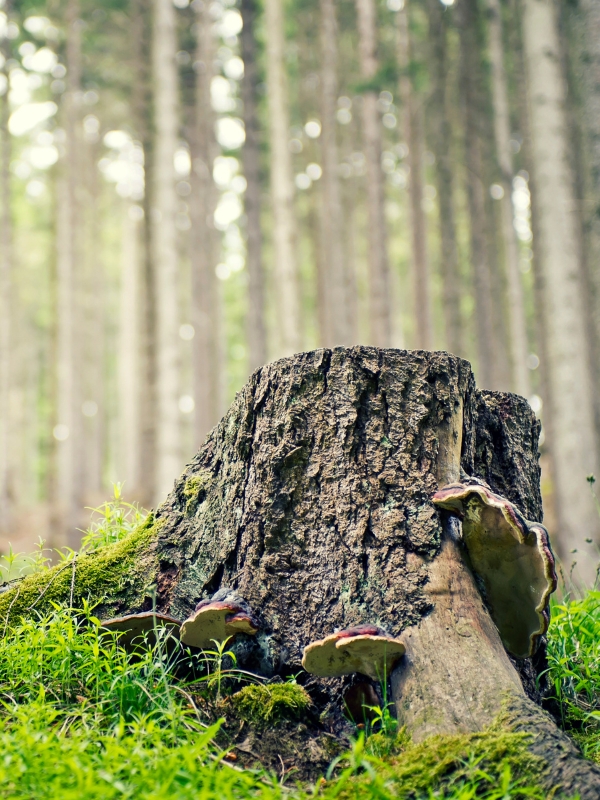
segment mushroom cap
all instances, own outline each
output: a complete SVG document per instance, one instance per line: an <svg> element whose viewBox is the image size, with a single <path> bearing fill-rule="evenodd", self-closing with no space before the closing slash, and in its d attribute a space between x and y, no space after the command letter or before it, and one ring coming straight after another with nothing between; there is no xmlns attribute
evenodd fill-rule
<svg viewBox="0 0 600 800"><path fill-rule="evenodd" d="M121 633L119 644L128 649L145 639L152 644L156 642L155 631L158 627L167 628L169 635L179 640L180 621L168 615L149 611L124 616L101 621L101 626L109 631Z"/></svg>
<svg viewBox="0 0 600 800"><path fill-rule="evenodd" d="M334 633L307 646L304 651L302 665L306 671L319 677L331 677L352 674L358 672L366 675L375 680L380 680L389 674L395 663L406 652L403 643L386 635L380 628L370 625L364 625Z"/></svg>
<svg viewBox="0 0 600 800"><path fill-rule="evenodd" d="M181 643L203 649L214 646L214 641L220 642L240 633L255 635L258 630L258 625L248 612L237 603L230 601L202 601L188 619L181 625L180 636Z"/></svg>
<svg viewBox="0 0 600 800"><path fill-rule="evenodd" d="M474 571L481 579L491 614L507 651L517 658L528 658L535 652L540 638L547 630L549 622L549 597L556 587L555 563L547 531L543 525L527 521L511 502L481 485L452 484L443 488L433 496L434 504L463 517L463 539Z"/></svg>

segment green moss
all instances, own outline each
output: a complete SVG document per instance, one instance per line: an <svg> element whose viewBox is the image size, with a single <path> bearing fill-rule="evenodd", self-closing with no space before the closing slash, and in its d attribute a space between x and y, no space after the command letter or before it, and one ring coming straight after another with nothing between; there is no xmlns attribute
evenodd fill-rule
<svg viewBox="0 0 600 800"><path fill-rule="evenodd" d="M273 725L284 720L289 720L302 718L311 703L310 697L304 688L294 683L281 683L266 685L253 685L247 686L230 697L229 701L237 716L259 728L268 725Z"/></svg>
<svg viewBox="0 0 600 800"><path fill-rule="evenodd" d="M197 507L204 499L206 495L207 488L213 475L208 471L202 471L197 474L192 476L186 480L183 490L183 494L186 499L186 513L193 514Z"/></svg>
<svg viewBox="0 0 600 800"><path fill-rule="evenodd" d="M412 743L403 729L391 746L383 735L373 735L366 740L365 749L373 769L354 777L339 795L340 798L383 797L406 798L427 796L430 791L450 785L456 786L462 783L475 784L479 781L500 783L509 771L512 784L537 787L546 765L543 760L531 754L526 747L530 739L529 734L512 732L507 727L507 718L501 717L489 728L482 733L447 736L433 736L416 745ZM373 792L375 787L381 787L382 793Z"/></svg>
<svg viewBox="0 0 600 800"><path fill-rule="evenodd" d="M103 613L124 608L132 608L151 592L158 568L158 561L152 544L161 523L156 523L150 514L143 524L126 538L112 545L100 548L92 553L78 556L76 561L73 597L73 605L79 608L84 600L99 604ZM59 603L69 602L73 575L72 562L61 564L26 577L13 589L0 596L0 622L5 624L9 613L9 621L14 622L21 617L48 610L52 602Z"/></svg>

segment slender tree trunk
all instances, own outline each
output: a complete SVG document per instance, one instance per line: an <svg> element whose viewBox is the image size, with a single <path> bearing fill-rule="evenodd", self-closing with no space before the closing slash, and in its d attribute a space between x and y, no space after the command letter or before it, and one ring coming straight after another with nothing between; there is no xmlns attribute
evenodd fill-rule
<svg viewBox="0 0 600 800"><path fill-rule="evenodd" d="M137 497L142 480L139 470L140 462L140 429L138 422L140 411L140 310L139 306L141 261L140 256L140 220L136 216L134 209L139 208L127 201L123 205L122 234L122 257L119 320L119 345L118 382L119 404L119 434L118 473L119 479L125 482L127 495Z"/></svg>
<svg viewBox="0 0 600 800"><path fill-rule="evenodd" d="M142 0L132 0L132 41L135 80L132 89L132 103L135 128L144 151L144 178L143 217L140 221L141 264L138 325L139 329L139 393L140 403L137 423L139 444L138 462L134 472L141 477L136 496L143 505L150 508L156 496L156 423L157 417L156 394L156 305L156 285L152 247L152 222L154 186L154 150L153 146L154 138L151 95L151 48L152 8Z"/></svg>
<svg viewBox="0 0 600 800"><path fill-rule="evenodd" d="M347 345L350 341L350 324L345 282L344 251L342 239L342 207L338 171L338 151L336 135L336 117L338 90L338 30L334 0L320 0L321 106L321 150L322 158L321 199L322 203L320 212L322 252L324 263L324 314L326 326L323 342L325 346Z"/></svg>
<svg viewBox="0 0 600 800"><path fill-rule="evenodd" d="M363 93L363 144L366 161L366 180L368 219L368 245L370 308L370 339L372 344L382 347L391 345L391 310L390 283L385 216L383 173L381 167L382 146L380 121L377 106L377 93L371 89ZM362 81L368 82L378 73L375 0L356 0L360 68Z"/></svg>
<svg viewBox="0 0 600 800"><path fill-rule="evenodd" d="M157 353L156 385L157 411L156 451L156 497L164 495L181 469L179 447L179 411L178 406L179 378L178 259L175 221L177 206L175 187L174 158L178 140L178 78L175 57L177 48L174 6L170 0L154 0L153 41L153 63L155 130L153 218L153 249L156 299Z"/></svg>
<svg viewBox="0 0 600 800"><path fill-rule="evenodd" d="M76 267L81 256L80 239L80 197L79 183L81 179L80 114L79 100L81 83L81 38L78 0L70 0L67 4L67 91L64 97L66 148L63 177L59 180L58 195L59 212L57 238L58 257L57 274L57 304L58 322L57 345L57 391L57 424L54 431L57 441L57 492L59 539L75 549L80 541L77 526L80 508L83 470L81 460L81 406L79 318L76 301L81 298Z"/></svg>
<svg viewBox="0 0 600 800"><path fill-rule="evenodd" d="M572 73L578 66L579 92L570 94L579 94L578 136L574 138L574 145L578 146L577 138L585 144L574 155L574 160L578 168L579 184L581 188L584 255L583 264L586 281L586 307L588 314L588 330L594 387L595 418L597 435L600 435L600 373L595 367L600 357L600 43L600 6L596 0L583 0L574 8L564 9L563 13L570 16L577 33L563 46L568 49Z"/></svg>
<svg viewBox="0 0 600 800"><path fill-rule="evenodd" d="M527 63L530 107L533 175L535 180L539 233L539 248L545 311L552 440L549 444L552 449L559 528L558 539L564 561L577 561L579 575L590 583L595 575L596 553L594 545L586 543L586 539L598 539L600 524L585 478L591 473L597 473L598 459L585 326L573 180L568 158L567 123L564 114L565 84L562 72L554 4L546 0L524 0L523 15L524 49Z"/></svg>
<svg viewBox="0 0 600 800"><path fill-rule="evenodd" d="M11 468L9 441L10 425L10 394L11 372L12 324L13 311L12 304L12 234L10 166L11 156L11 146L8 122L10 111L7 91L1 101L0 114L0 264L0 535L8 533L11 516L10 474ZM3 56L8 60L8 40L4 39ZM8 73L5 66L2 72L8 82ZM5 6L6 14L10 13L10 2Z"/></svg>
<svg viewBox="0 0 600 800"><path fill-rule="evenodd" d="M583 759L550 717L526 697L518 673L509 659L468 564L460 535L460 523L437 512L430 498L439 487L465 473L485 480L533 520L541 516L537 442L539 426L526 401L512 394L477 391L468 363L446 353L356 347L320 350L277 361L255 372L150 522L122 546L80 558L73 588L76 601L88 590L87 570L98 572L97 559L105 566L94 587L105 598L97 613L104 615L142 609L155 588L158 608L184 620L199 602L220 590L237 593L250 606L260 629L239 648L240 659L264 676L295 674L312 696L319 712L327 706L328 720L343 713L342 694L348 679L309 676L300 666L305 646L352 625L376 624L404 642L407 653L391 674L391 693L400 721L417 742L429 734L482 731L505 709L507 727L529 733L529 749L543 759L545 770L539 780L547 791L596 800L600 783L600 767ZM0 620L19 613L39 596L39 578L33 577L0 597ZM38 609L69 592L72 576L66 572L55 574ZM114 583L119 555L129 580Z"/></svg>
<svg viewBox="0 0 600 800"><path fill-rule="evenodd" d="M196 408L194 438L197 446L220 418L219 301L216 283L215 268L216 245L213 218L216 202L216 190L212 175L216 146L214 135L214 119L211 106L210 87L213 75L214 47L211 18L207 6L199 6L197 12L196 57L197 68L195 94L194 133L192 139L193 185L192 204L193 230L192 255L192 288L194 336L194 389Z"/></svg>
<svg viewBox="0 0 600 800"><path fill-rule="evenodd" d="M477 77L479 67L478 46L475 28L476 9L473 0L464 0L460 22L461 60L461 80L464 108L465 153L467 190L469 211L471 261L475 299L475 312L477 351L477 373L479 383L485 388L492 388L495 382L494 377L495 352L494 343L494 316L492 293L492 279L486 235L486 187L484 183L484 166L480 128Z"/></svg>
<svg viewBox="0 0 600 800"><path fill-rule="evenodd" d="M448 95L450 65L447 50L447 12L438 0L429 0L428 6L431 68L433 86L429 111L436 159L436 181L438 196L440 235L440 263L446 343L449 351L458 355L464 355L463 330L460 307L461 288L455 216L453 162L451 150L452 144L452 134L450 106Z"/></svg>
<svg viewBox="0 0 600 800"><path fill-rule="evenodd" d="M508 314L512 375L512 388L518 393L526 397L530 396L531 390L527 358L529 352L527 334L523 292L519 267L519 254L513 222L512 192L513 162L510 146L510 112L508 98L507 82L504 65L504 52L502 28L501 8L499 0L488 0L489 16L489 39L492 70L492 93L494 112L494 128L496 147L504 194L501 200L502 226L508 293Z"/></svg>
<svg viewBox="0 0 600 800"><path fill-rule="evenodd" d="M274 225L273 234L280 345L281 354L287 355L302 349L300 292L296 245L296 223L294 207L294 188L291 157L288 146L290 125L287 81L284 52L285 45L283 0L265 0L267 72L271 159L271 197Z"/></svg>
<svg viewBox="0 0 600 800"><path fill-rule="evenodd" d="M86 353L82 365L85 379L82 409L85 413L83 442L85 465L85 496L90 498L91 503L95 503L102 490L106 450L106 417L105 394L106 378L105 365L106 329L106 292L103 266L101 255L101 242L98 173L99 154L94 143L82 144L82 158L84 162L85 200L86 219L85 223L86 241L85 253L82 260L85 267L85 324L87 328L85 339Z"/></svg>
<svg viewBox="0 0 600 800"><path fill-rule="evenodd" d="M258 11L256 0L242 0L240 6L243 22L243 29L241 35L241 55L244 62L244 75L241 86L243 105L243 114L246 137L242 153L243 170L247 183L245 195L247 265L248 275L248 312L247 319L248 361L250 372L263 365L267 359L267 346L265 322L265 296L262 252L260 162L260 132L257 105L257 89L259 80L255 31Z"/></svg>
<svg viewBox="0 0 600 800"><path fill-rule="evenodd" d="M401 73L399 88L399 95L403 104L404 131L409 150L408 159L410 170L409 187L414 295L414 308L416 327L415 347L425 349L431 349L433 340L433 330L431 314L431 300L426 222L423 206L424 173L423 154L424 137L422 107L419 99L414 92L410 73L412 54L408 7L406 3L396 14L396 30L398 61Z"/></svg>

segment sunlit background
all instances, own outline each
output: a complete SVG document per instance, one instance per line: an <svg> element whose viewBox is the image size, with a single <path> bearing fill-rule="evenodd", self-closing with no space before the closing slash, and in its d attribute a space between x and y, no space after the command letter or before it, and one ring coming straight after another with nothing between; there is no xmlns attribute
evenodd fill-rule
<svg viewBox="0 0 600 800"><path fill-rule="evenodd" d="M0 15L0 202L0 516L1 546L29 550L40 535L53 545L76 545L89 511L111 494L111 483L124 483L124 496L148 508L157 504L254 369L269 360L316 347L354 344L450 350L470 360L481 388L520 392L543 422L540 440L547 522L563 553L586 547L599 531L587 477L596 468L600 386L597 364L600 318L597 212L600 205L599 104L600 26L588 4L505 0L241 0L54 0L48 3L4 1Z"/></svg>

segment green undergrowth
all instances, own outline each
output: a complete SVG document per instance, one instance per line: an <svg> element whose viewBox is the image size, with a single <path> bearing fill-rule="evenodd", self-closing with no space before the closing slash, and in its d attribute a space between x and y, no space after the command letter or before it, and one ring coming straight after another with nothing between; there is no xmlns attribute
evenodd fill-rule
<svg viewBox="0 0 600 800"><path fill-rule="evenodd" d="M0 627L38 611L47 612L53 602L66 602L76 606L87 600L100 601L106 596L110 596L112 605L134 606L136 598L143 600L144 596L152 593L152 580L157 571L156 558L150 545L156 536L158 524L151 515L124 539L101 547L91 552L83 552L52 567L39 570L17 582L14 587L0 594Z"/></svg>
<svg viewBox="0 0 600 800"><path fill-rule="evenodd" d="M295 683L277 683L265 685L256 684L247 686L230 696L229 701L237 717L259 728L276 725L285 720L301 719L306 717L307 711L311 703L311 698L303 687Z"/></svg>
<svg viewBox="0 0 600 800"><path fill-rule="evenodd" d="M554 602L552 610L552 620L548 641L549 678L558 710L562 717L563 726L579 744L585 756L600 763L600 591L589 591L581 598L568 598L562 603Z"/></svg>
<svg viewBox="0 0 600 800"><path fill-rule="evenodd" d="M385 800L428 797L462 799L480 797L491 798L547 798L547 793L535 785L543 770L543 762L528 752L526 747L528 738L526 734L510 732L506 727L505 720L500 718L486 731L478 734L451 736L433 736L418 744L413 744L403 730L399 733L392 748L384 735L376 734L365 740L359 739L350 754L339 762L345 768L336 779L332 795L344 800L355 798L378 798Z"/></svg>

